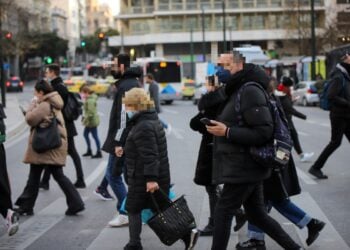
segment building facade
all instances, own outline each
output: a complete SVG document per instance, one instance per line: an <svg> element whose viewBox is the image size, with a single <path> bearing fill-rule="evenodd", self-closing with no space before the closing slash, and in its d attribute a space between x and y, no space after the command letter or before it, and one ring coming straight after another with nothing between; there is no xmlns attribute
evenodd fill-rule
<svg viewBox="0 0 350 250"><path fill-rule="evenodd" d="M194 47L195 61L214 60L218 54L231 47L246 44L260 45L264 49L277 51L282 55L295 55L300 54L299 41L310 38L310 29L311 11L310 0L185 0L121 0L120 14L115 18L120 22L122 35L109 38L109 45L123 47L127 50L133 48L138 56L149 56L152 50L158 56L164 56L179 59L185 62L190 59L190 45L192 40ZM326 11L332 0L315 0L316 32L321 34L326 24ZM226 46L222 43L226 39Z"/></svg>
<svg viewBox="0 0 350 250"><path fill-rule="evenodd" d="M113 15L111 9L108 5L104 4L100 4L98 0L87 0L86 3L87 26L87 30L90 35L94 34L97 30L100 30L104 31L108 29L113 27Z"/></svg>

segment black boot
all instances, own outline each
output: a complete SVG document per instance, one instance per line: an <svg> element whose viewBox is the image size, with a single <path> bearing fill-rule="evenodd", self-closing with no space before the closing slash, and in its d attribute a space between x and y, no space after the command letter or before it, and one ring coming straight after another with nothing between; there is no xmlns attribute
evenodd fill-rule
<svg viewBox="0 0 350 250"><path fill-rule="evenodd" d="M86 188L86 185L83 178L78 178L74 185L76 188Z"/></svg>
<svg viewBox="0 0 350 250"><path fill-rule="evenodd" d="M325 224L325 223L321 221L316 219L312 219L307 225L308 231L308 237L306 240L307 245L309 246L318 238L319 234L320 231L324 228Z"/></svg>
<svg viewBox="0 0 350 250"><path fill-rule="evenodd" d="M321 170L313 167L311 167L308 172L312 175L319 179L328 179L328 176L324 174Z"/></svg>
<svg viewBox="0 0 350 250"><path fill-rule="evenodd" d="M243 210L242 209L238 209L236 214L235 215L236 225L234 227L234 231L236 232L238 231L243 227L247 220L246 216Z"/></svg>
<svg viewBox="0 0 350 250"><path fill-rule="evenodd" d="M90 158L102 158L102 153L99 149L99 151L97 151L97 153Z"/></svg>
<svg viewBox="0 0 350 250"><path fill-rule="evenodd" d="M192 229L191 232L190 232L183 237L182 239L185 245L185 250L193 250L195 245L196 245L198 238L200 234L198 230L196 229Z"/></svg>
<svg viewBox="0 0 350 250"><path fill-rule="evenodd" d="M45 190L49 190L49 183L47 182L48 183L44 182L40 182L39 187L40 188L44 189Z"/></svg>
<svg viewBox="0 0 350 250"><path fill-rule="evenodd" d="M88 149L87 152L82 155L83 157L92 156L92 154L91 149Z"/></svg>
<svg viewBox="0 0 350 250"><path fill-rule="evenodd" d="M209 217L208 225L206 226L201 230L200 231L200 235L203 236L212 236L213 234L214 225L214 221L213 218Z"/></svg>

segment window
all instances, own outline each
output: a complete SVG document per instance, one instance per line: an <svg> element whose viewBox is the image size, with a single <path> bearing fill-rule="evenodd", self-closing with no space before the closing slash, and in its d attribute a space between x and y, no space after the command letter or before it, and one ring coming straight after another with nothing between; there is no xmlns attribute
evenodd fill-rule
<svg viewBox="0 0 350 250"><path fill-rule="evenodd" d="M172 0L171 5L172 3L171 9L174 10L182 10L182 0Z"/></svg>
<svg viewBox="0 0 350 250"><path fill-rule="evenodd" d="M254 0L246 0L242 1L242 7L244 8L248 8L255 7L254 4Z"/></svg>
<svg viewBox="0 0 350 250"><path fill-rule="evenodd" d="M274 7L281 7L282 5L282 0L269 0L271 1L271 5L269 6ZM293 1L293 2L296 0L290 0L286 1L286 5L289 6L289 4L287 2L289 1Z"/></svg>
<svg viewBox="0 0 350 250"><path fill-rule="evenodd" d="M190 10L197 9L198 9L197 4L197 0L187 0L186 3L186 9Z"/></svg>
<svg viewBox="0 0 350 250"><path fill-rule="evenodd" d="M182 31L183 29L183 18L179 17L173 17L171 23L171 30L174 31Z"/></svg>
<svg viewBox="0 0 350 250"><path fill-rule="evenodd" d="M169 0L159 0L159 5L158 9L161 10L169 10Z"/></svg>
<svg viewBox="0 0 350 250"><path fill-rule="evenodd" d="M238 28L237 16L230 16L228 17L227 18L227 28L230 30L237 30Z"/></svg>
<svg viewBox="0 0 350 250"><path fill-rule="evenodd" d="M187 25L190 29L192 26L193 30L197 30L198 28L198 18L195 16L191 16L193 17L187 17L186 20L186 27Z"/></svg>
<svg viewBox="0 0 350 250"><path fill-rule="evenodd" d="M263 8L268 7L268 1L266 0L258 0L257 3L257 7Z"/></svg>
<svg viewBox="0 0 350 250"><path fill-rule="evenodd" d="M226 6L228 7L226 8L239 8L240 7L239 2L239 0L230 0Z"/></svg>
<svg viewBox="0 0 350 250"><path fill-rule="evenodd" d="M255 15L257 16L251 15L246 15L244 16L243 17L243 29L247 30L254 29L264 29L265 27L264 20L264 16L262 15Z"/></svg>

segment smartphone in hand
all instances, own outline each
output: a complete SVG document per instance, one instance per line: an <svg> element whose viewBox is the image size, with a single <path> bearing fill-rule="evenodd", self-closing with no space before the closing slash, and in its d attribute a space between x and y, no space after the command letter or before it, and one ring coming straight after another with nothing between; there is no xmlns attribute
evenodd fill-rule
<svg viewBox="0 0 350 250"><path fill-rule="evenodd" d="M208 118L201 118L200 121L204 124L208 126L212 126L215 124L212 124Z"/></svg>
<svg viewBox="0 0 350 250"><path fill-rule="evenodd" d="M19 107L23 114L24 115L26 115L26 111L23 106L20 105Z"/></svg>

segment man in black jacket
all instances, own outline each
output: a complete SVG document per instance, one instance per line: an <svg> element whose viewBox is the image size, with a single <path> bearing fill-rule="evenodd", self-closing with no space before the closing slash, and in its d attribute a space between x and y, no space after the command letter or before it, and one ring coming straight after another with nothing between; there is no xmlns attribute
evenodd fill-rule
<svg viewBox="0 0 350 250"><path fill-rule="evenodd" d="M76 149L74 141L74 137L78 134L75 126L74 121L68 120L63 112L67 133L68 143L68 153L71 157L73 161L76 170L77 180L74 185L77 188L85 188L86 186L84 179L84 176L80 157ZM51 64L46 67L45 75L48 80L55 91L57 91L61 97L65 106L67 103L69 92L64 84L62 78L58 75L60 75L60 69L59 65L55 64ZM41 182L40 187L47 190L49 189L49 185L50 173L48 170L45 170L44 175Z"/></svg>
<svg viewBox="0 0 350 250"><path fill-rule="evenodd" d="M349 53L345 51L341 57L341 63L337 64L336 68L331 75L331 80L328 92L328 97L330 104L331 137L331 141L326 147L313 165L308 172L317 178L321 179L325 179L329 178L321 170L328 158L341 144L344 133L347 138L350 142L350 57Z"/></svg>
<svg viewBox="0 0 350 250"><path fill-rule="evenodd" d="M296 243L285 233L280 225L266 213L264 206L262 181L270 176L270 170L262 166L253 159L249 152L249 146L260 146L266 144L273 137L273 122L265 94L260 88L253 85L245 87L241 95L241 100L239 112L235 108L238 91L243 85L249 82L254 82L259 84L266 90L270 79L261 68L252 64L245 64L241 54L234 52L230 57L226 56L219 62L225 67L218 72L220 82L226 83L225 92L228 97L217 117L217 121L211 120L211 124L207 126L208 132L214 135L213 165L213 184L225 184L215 210L214 221L214 232L212 250L226 250L231 230L232 219L238 209L243 205L249 222L256 224L285 249L300 249L300 246Z"/></svg>
<svg viewBox="0 0 350 250"><path fill-rule="evenodd" d="M115 95L110 114L109 126L106 140L102 148L105 152L109 153L109 156L106 173L101 183L95 191L96 194L102 195L106 192L108 183L110 185L118 200L117 207L118 212L116 217L109 222L109 226L116 227L122 226L128 224L128 218L124 211L120 211L121 205L127 194L126 188L122 178L122 174L123 170L121 169L114 170L115 167L119 168L123 168L124 157L116 157L116 152L121 149L124 145L126 137L126 132L124 129L126 125L126 116L125 111L122 106L122 98L126 92L135 87L139 87L139 81L138 79L141 75L141 70L137 67L130 67L130 56L126 54L119 54L116 59L116 68L114 74L114 78L119 80L116 83L117 91ZM118 171L117 175L113 174Z"/></svg>
<svg viewBox="0 0 350 250"><path fill-rule="evenodd" d="M0 195L1 199L0 200L0 214L2 215L6 222L7 231L9 236L14 235L18 231L19 223L18 225L19 218L18 214L11 209L13 209L11 197L11 191L10 184L7 171L6 159L6 155L5 148L3 144L5 141L6 136L5 131L5 125L4 120L6 117L2 104L0 104Z"/></svg>

